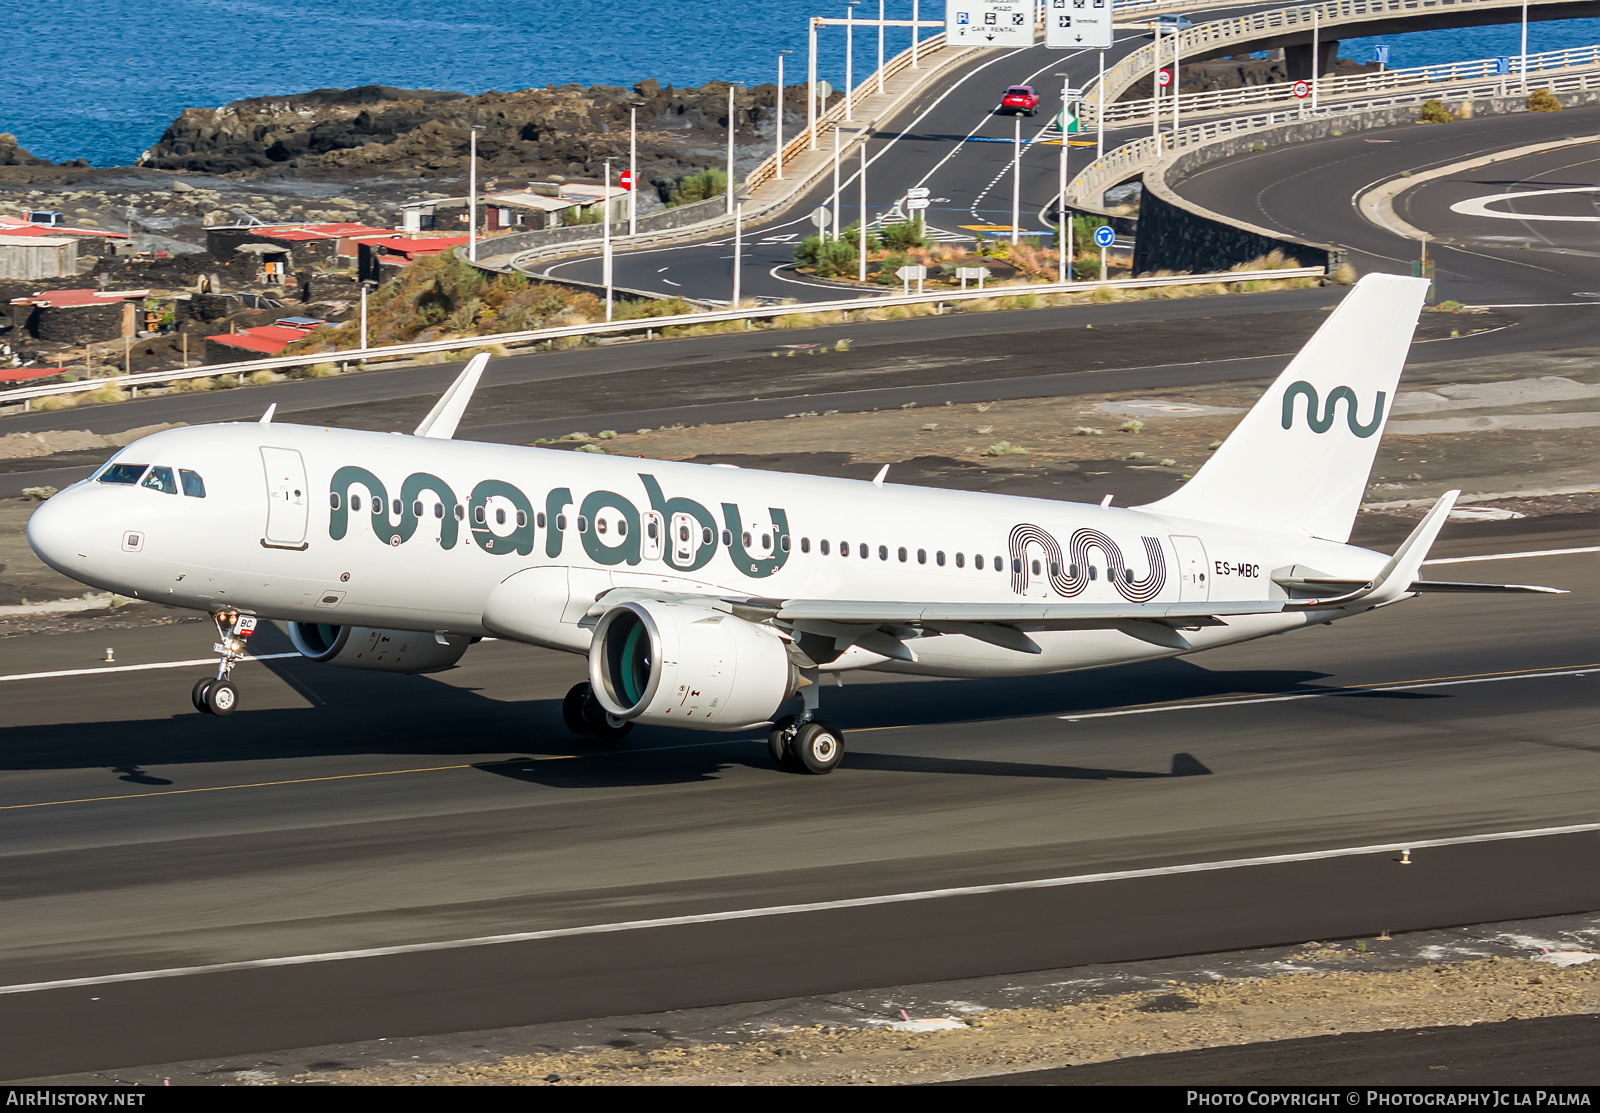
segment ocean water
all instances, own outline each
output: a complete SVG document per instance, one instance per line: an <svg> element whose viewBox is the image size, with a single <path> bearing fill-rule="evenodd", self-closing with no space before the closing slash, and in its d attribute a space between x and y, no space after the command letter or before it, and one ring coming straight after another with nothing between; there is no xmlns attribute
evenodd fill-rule
<svg viewBox="0 0 1600 1113"><path fill-rule="evenodd" d="M128 164L152 144L185 107L220 105L239 98L375 83L476 93L565 83L630 85L647 77L680 86L732 79L755 85L775 81L778 50L787 50L786 84L805 80L807 16L846 14L842 0L820 5L812 0L656 0L651 4L574 0L510 3L473 0L166 0L149 6L120 0L3 0L9 39L0 58L0 131L10 131L32 152L58 161L81 157L96 165ZM1342 53L1365 62L1375 41L1391 43L1391 65L1404 66L1517 53L1518 27L1512 25L1352 41ZM1600 19L1530 25L1530 52L1600 42ZM839 86L844 80L844 29L827 28L821 34L819 75ZM854 35L857 80L876 65L877 32L862 29ZM910 45L908 28L887 31L887 57ZM912 0L886 0L888 18L910 18ZM942 0L925 0L921 17L943 18ZM863 0L857 15L877 14L871 0Z"/></svg>

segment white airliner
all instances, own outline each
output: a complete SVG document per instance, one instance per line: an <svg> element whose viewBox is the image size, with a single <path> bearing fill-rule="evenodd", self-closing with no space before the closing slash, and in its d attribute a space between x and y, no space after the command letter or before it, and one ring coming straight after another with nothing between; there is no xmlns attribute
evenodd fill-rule
<svg viewBox="0 0 1600 1113"><path fill-rule="evenodd" d="M948 677L1017 676L1070 671L1176 655L1323 624L1435 590L1552 590L1419 581L1419 567L1459 493L1447 491L1393 556L1346 545L1429 283L1379 274L1359 282L1195 477L1172 496L1134 509L1069 503L817 477L451 440L487 359L475 358L411 436L258 421L166 430L128 445L92 476L52 497L30 519L30 544L51 567L94 587L213 614L220 634L218 672L194 686L196 709L226 715L239 700L230 674L259 618L284 619L296 649L327 665L417 673L453 667L475 640L490 635L587 655L590 680L569 692L562 712L576 733L616 738L637 723L728 731L769 725L771 755L784 768L825 774L842 759L842 732L817 716L821 676L863 668ZM798 714L777 715L797 695Z"/></svg>

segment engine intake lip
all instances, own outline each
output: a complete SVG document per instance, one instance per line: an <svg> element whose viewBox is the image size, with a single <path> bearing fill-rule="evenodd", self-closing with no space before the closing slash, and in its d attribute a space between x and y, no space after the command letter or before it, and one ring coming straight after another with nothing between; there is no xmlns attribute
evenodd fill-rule
<svg viewBox="0 0 1600 1113"><path fill-rule="evenodd" d="M620 718L631 719L643 713L655 697L663 671L662 641L659 629L649 610L635 603L623 603L606 612L596 625L590 657L590 676L593 693L603 709Z"/></svg>
<svg viewBox="0 0 1600 1113"><path fill-rule="evenodd" d="M348 625L337 625L321 623L303 623L292 621L288 623L288 632L294 648L305 657L317 663L334 659L344 648L349 639L352 627Z"/></svg>

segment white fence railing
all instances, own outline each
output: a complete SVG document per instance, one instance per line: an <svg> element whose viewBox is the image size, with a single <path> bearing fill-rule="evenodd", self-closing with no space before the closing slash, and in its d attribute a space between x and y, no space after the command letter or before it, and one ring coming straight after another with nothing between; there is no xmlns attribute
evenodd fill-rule
<svg viewBox="0 0 1600 1113"><path fill-rule="evenodd" d="M0 406L51 396L97 391L109 385L132 388L224 375L239 375L319 364L366 362L485 347L531 344L573 337L613 335L715 323L770 319L801 314L843 313L892 307L1084 292L1102 289L1136 289L1322 277L1324 267L1299 267L1257 271L1230 271L1207 274L990 287L986 289L948 290L891 296L874 296L844 301L755 307L557 327L356 350L315 353L196 367L177 371L160 371L14 389L0 392Z"/></svg>
<svg viewBox="0 0 1600 1113"><path fill-rule="evenodd" d="M1495 78L1503 85L1520 84L1523 73L1520 56L1509 60L1510 74L1499 74L1499 59L1494 58L1352 75L1322 77L1317 83L1319 101L1330 101L1427 85ZM1234 111L1263 105L1296 103L1291 81L1182 95L1176 98L1179 118ZM1531 78L1578 68L1600 66L1600 45L1528 55L1526 72ZM1149 98L1117 102L1106 107L1104 126L1111 128L1149 122L1154 101ZM1160 108L1165 116L1171 117L1174 97L1163 97Z"/></svg>
<svg viewBox="0 0 1600 1113"><path fill-rule="evenodd" d="M1144 137L1111 151L1078 174L1067 186L1067 202L1070 207L1099 209L1103 190L1144 172L1167 155L1213 142L1218 139L1307 120L1343 116L1390 107L1420 104L1428 100L1454 101L1496 97L1503 92L1499 79L1374 96L1321 109L1314 113L1304 101L1300 106L1208 121L1183 127L1176 133ZM1559 93L1600 89L1600 71L1589 70L1541 79L1540 87Z"/></svg>
<svg viewBox="0 0 1600 1113"><path fill-rule="evenodd" d="M1367 22L1378 16L1419 16L1441 11L1475 9L1520 8L1524 0L1330 0L1326 3L1255 12L1242 16L1205 22L1184 30L1176 36L1164 36L1160 43L1162 64L1169 64L1173 55L1173 42L1176 37L1180 60L1278 34L1294 32L1310 33L1314 23L1325 30L1344 24ZM1137 80L1149 77L1156 68L1155 43L1129 53L1104 75L1104 104L1111 105ZM1089 91L1084 103L1084 119L1093 119L1101 104L1101 90L1097 82ZM1584 3L1588 0L1545 0L1549 3Z"/></svg>

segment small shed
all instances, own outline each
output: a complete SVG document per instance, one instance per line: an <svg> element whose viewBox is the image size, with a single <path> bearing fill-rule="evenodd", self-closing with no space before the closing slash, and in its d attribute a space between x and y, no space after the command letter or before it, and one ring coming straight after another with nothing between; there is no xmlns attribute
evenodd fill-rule
<svg viewBox="0 0 1600 1113"><path fill-rule="evenodd" d="M33 280L74 276L77 272L78 264L77 239L69 237L41 236L0 236L0 280Z"/></svg>
<svg viewBox="0 0 1600 1113"><path fill-rule="evenodd" d="M75 344L107 341L136 335L138 327L136 303L149 296L149 290L103 291L92 289L69 289L48 291L11 301L13 315L35 339Z"/></svg>

